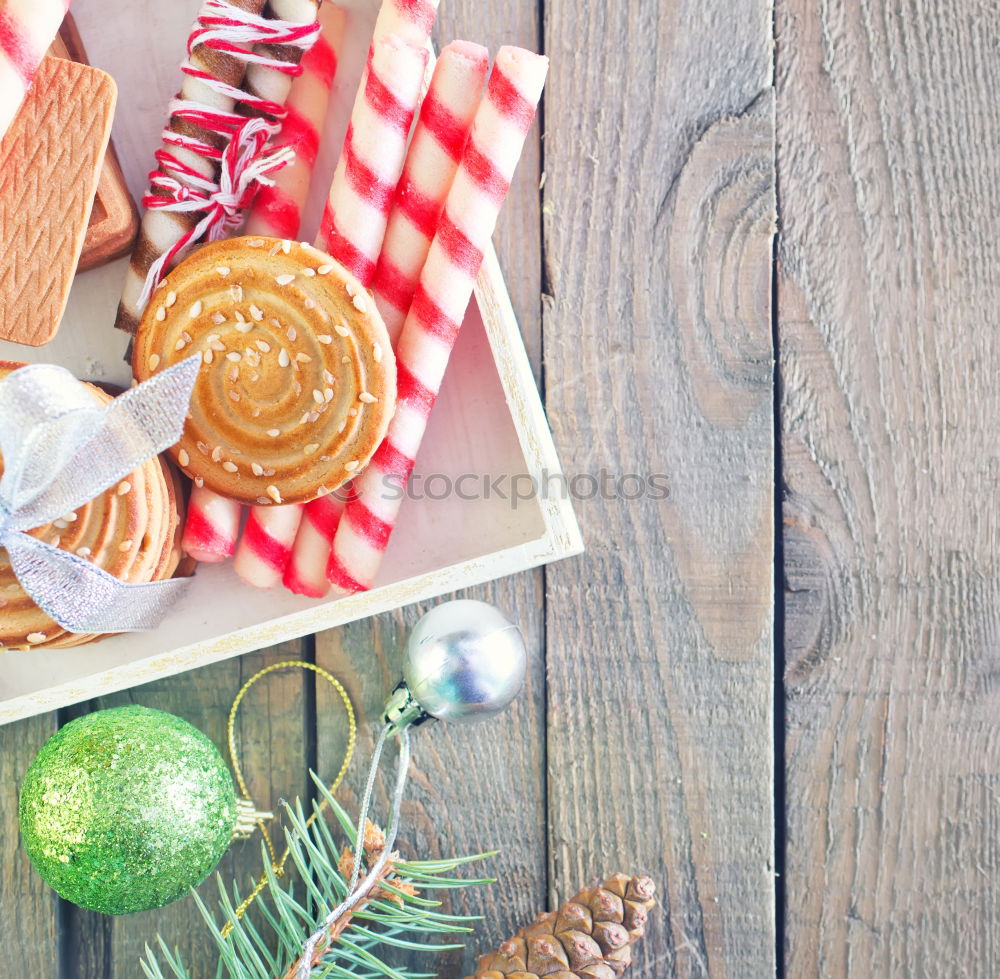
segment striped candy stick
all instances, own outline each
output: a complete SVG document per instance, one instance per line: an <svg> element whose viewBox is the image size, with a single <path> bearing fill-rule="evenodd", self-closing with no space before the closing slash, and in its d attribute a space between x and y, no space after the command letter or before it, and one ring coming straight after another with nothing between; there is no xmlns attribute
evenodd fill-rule
<svg viewBox="0 0 1000 979"><path fill-rule="evenodd" d="M330 591L330 584L325 573L335 533L345 507L338 493L331 493L305 505L303 517L295 541L292 556L284 575L283 582L286 588L296 594L313 598L322 598Z"/></svg>
<svg viewBox="0 0 1000 979"><path fill-rule="evenodd" d="M71 0L0 0L0 139L5 134L16 114L46 52L53 40L70 6Z"/></svg>
<svg viewBox="0 0 1000 979"><path fill-rule="evenodd" d="M385 439L363 474L357 480L337 530L327 572L334 589L347 594L368 589L374 580L391 534L403 494L398 491L409 477L453 347L472 296L476 278L536 110L547 72L548 59L521 49L504 46L498 54L485 97L477 111L472 132L452 186L398 344L398 407Z"/></svg>
<svg viewBox="0 0 1000 979"><path fill-rule="evenodd" d="M337 65L337 53L342 40L346 17L341 9L328 3L321 6L319 16L322 32L315 45L302 59L303 74L292 83L286 102L288 112L275 144L292 146L296 152L296 161L277 174L274 184L259 191L249 217L245 233L295 238L300 234L302 214L325 120ZM235 566L238 575L248 584L262 588L274 588L287 574L296 582L292 558L295 546L308 551L311 528L301 529L307 508L297 505L282 507L252 507L239 544ZM306 544L296 545L300 532Z"/></svg>
<svg viewBox="0 0 1000 979"><path fill-rule="evenodd" d="M367 77L356 98L341 156L336 169L316 245L336 258L367 287L371 284L384 237L390 206L403 166L410 129L419 99L429 53L425 48L415 46L391 34L374 42Z"/></svg>
<svg viewBox="0 0 1000 979"><path fill-rule="evenodd" d="M456 40L444 48L437 62L427 94L423 102L394 199L387 229L372 286L375 299L395 347L413 298L447 195L455 176L480 100L489 65L489 55L486 47Z"/></svg>
<svg viewBox="0 0 1000 979"><path fill-rule="evenodd" d="M224 561L235 553L242 510L240 505L207 489L196 485L192 488L181 547L189 556L202 563L218 563Z"/></svg>
<svg viewBox="0 0 1000 979"><path fill-rule="evenodd" d="M275 175L273 186L261 188L252 207L245 230L246 234L298 238L302 222L302 210L306 201L327 112L346 20L345 12L331 3L322 3L319 14L322 32L314 46L301 60L302 75L293 81L286 103L287 113L280 132L274 139L275 145L290 145L296 152L296 160Z"/></svg>
<svg viewBox="0 0 1000 979"><path fill-rule="evenodd" d="M280 583L290 561L293 547L302 517L303 507L297 506L252 507L240 541L234 565L237 574L246 584L263 589L273 588Z"/></svg>

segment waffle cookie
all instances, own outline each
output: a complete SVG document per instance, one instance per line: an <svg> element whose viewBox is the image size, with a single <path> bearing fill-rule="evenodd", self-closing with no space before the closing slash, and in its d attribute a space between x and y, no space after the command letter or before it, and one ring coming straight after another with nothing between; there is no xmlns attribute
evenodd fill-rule
<svg viewBox="0 0 1000 979"><path fill-rule="evenodd" d="M159 456L147 461L126 479L71 514L29 532L32 536L89 559L118 579L134 583L165 580L173 576L181 560L180 533L183 522L183 505L178 478ZM28 648L65 648L90 642L100 637L67 633L35 605L15 578L5 550L0 549L0 647L9 649ZM96 402L106 404L112 397L88 384ZM0 361L0 379L21 365Z"/></svg>
<svg viewBox="0 0 1000 979"><path fill-rule="evenodd" d="M111 129L117 90L113 79L102 71L47 55L17 115L0 144L0 237L5 245L0 255L0 338L38 347L50 341L58 330L85 239Z"/></svg>
<svg viewBox="0 0 1000 979"><path fill-rule="evenodd" d="M197 352L203 361L182 439L169 453L196 484L243 503L264 505L308 502L337 488L361 470L381 443L396 405L396 367L386 329L369 293L331 257L311 246L274 238L244 237L206 245L171 272L154 293L141 319L133 350L133 372L140 382Z"/></svg>

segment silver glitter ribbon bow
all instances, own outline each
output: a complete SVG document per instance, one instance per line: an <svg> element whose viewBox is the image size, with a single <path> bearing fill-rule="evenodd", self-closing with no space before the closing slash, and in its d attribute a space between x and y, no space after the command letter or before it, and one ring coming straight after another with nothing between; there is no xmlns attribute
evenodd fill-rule
<svg viewBox="0 0 1000 979"><path fill-rule="evenodd" d="M7 550L14 573L25 591L42 610L69 632L85 634L117 633L155 628L189 583L185 580L126 584L79 556L60 550L25 533L74 511L126 477L149 459L179 441L201 360L193 356L101 406L90 391L62 366L38 365L17 369L0 382L0 450L5 468L0 483L0 547Z"/></svg>

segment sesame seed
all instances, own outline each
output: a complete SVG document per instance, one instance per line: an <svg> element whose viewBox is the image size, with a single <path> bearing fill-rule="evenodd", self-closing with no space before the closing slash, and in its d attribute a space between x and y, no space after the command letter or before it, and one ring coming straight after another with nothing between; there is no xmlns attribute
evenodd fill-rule
<svg viewBox="0 0 1000 979"><path fill-rule="evenodd" d="M220 325L226 321L225 315L220 312L213 313L211 318L212 322L216 325Z"/></svg>
<svg viewBox="0 0 1000 979"><path fill-rule="evenodd" d="M293 385L293 392L296 397L301 396L303 388L299 381L295 381Z"/></svg>
<svg viewBox="0 0 1000 979"><path fill-rule="evenodd" d="M350 362L350 357L346 355L345 355L341 357L341 362L345 364L349 364Z"/></svg>
<svg viewBox="0 0 1000 979"><path fill-rule="evenodd" d="M364 403L369 404L377 403L378 399L370 393L366 391L362 391L358 396L358 400Z"/></svg>
<svg viewBox="0 0 1000 979"><path fill-rule="evenodd" d="M230 295L235 302L242 302L244 297L242 286L235 284L229 288Z"/></svg>
<svg viewBox="0 0 1000 979"><path fill-rule="evenodd" d="M188 343L192 342L192 336L188 331L184 330L181 334L182 338Z"/></svg>
<svg viewBox="0 0 1000 979"><path fill-rule="evenodd" d="M260 380L260 374L257 372L253 372L251 375L250 380L255 383Z"/></svg>
<svg viewBox="0 0 1000 979"><path fill-rule="evenodd" d="M319 275L323 276L329 274L334 268L334 266L330 264L324 264L319 267L317 271Z"/></svg>
<svg viewBox="0 0 1000 979"><path fill-rule="evenodd" d="M270 352L271 348L269 344L263 340L256 340L255 343L256 346L261 352L266 353Z"/></svg>
<svg viewBox="0 0 1000 979"><path fill-rule="evenodd" d="M313 399L317 404L324 404L324 397L322 392L316 389L314 389L312 393Z"/></svg>
<svg viewBox="0 0 1000 979"><path fill-rule="evenodd" d="M261 413L261 408L255 407L252 412L252 418L258 418ZM255 375L254 378L255 380L257 375Z"/></svg>
<svg viewBox="0 0 1000 979"><path fill-rule="evenodd" d="M219 340L215 340L210 343L211 349L216 352L225 352L226 348L224 344Z"/></svg>
<svg viewBox="0 0 1000 979"><path fill-rule="evenodd" d="M76 552L77 555L83 557L88 557L92 553L90 547L80 547Z"/></svg>
<svg viewBox="0 0 1000 979"><path fill-rule="evenodd" d="M262 468L257 462L251 462L251 469L254 475L259 477L264 474L263 466Z"/></svg>
<svg viewBox="0 0 1000 979"><path fill-rule="evenodd" d="M148 369L151 371L155 371L160 363L160 356L154 353L148 357Z"/></svg>
<svg viewBox="0 0 1000 979"><path fill-rule="evenodd" d="M117 495L122 496L127 495L131 491L132 487L130 482L126 481L122 481L117 488Z"/></svg>
<svg viewBox="0 0 1000 979"><path fill-rule="evenodd" d="M324 370L323 375L324 379L329 386L335 384L335 378L329 370Z"/></svg>
<svg viewBox="0 0 1000 979"><path fill-rule="evenodd" d="M258 497L256 502L260 505L265 506L270 505L272 501L267 497Z"/></svg>
<svg viewBox="0 0 1000 979"><path fill-rule="evenodd" d="M265 243L263 239L258 238L254 238L248 240L247 244L253 248L258 248L262 247Z"/></svg>
<svg viewBox="0 0 1000 979"><path fill-rule="evenodd" d="M289 326L287 329L287 336L290 342L294 342L297 338L297 331L294 326Z"/></svg>
<svg viewBox="0 0 1000 979"><path fill-rule="evenodd" d="M311 412L304 413L299 422L299 426L309 423L310 416Z"/></svg>
<svg viewBox="0 0 1000 979"><path fill-rule="evenodd" d="M348 281L345 284L345 289L349 297L353 298L356 294L352 283Z"/></svg>
<svg viewBox="0 0 1000 979"><path fill-rule="evenodd" d="M275 280L279 286L285 286L291 284L295 279L295 274L286 273L276 276Z"/></svg>
<svg viewBox="0 0 1000 979"><path fill-rule="evenodd" d="M275 503L280 504L282 503L282 497L277 487L272 484L268 486L266 491L269 497L274 500Z"/></svg>
<svg viewBox="0 0 1000 979"><path fill-rule="evenodd" d="M317 339L321 344L328 345L332 343L332 337L327 334L322 334L317 336Z"/></svg>
<svg viewBox="0 0 1000 979"><path fill-rule="evenodd" d="M230 362L237 363L241 361L242 357L240 353L236 351L228 352L226 356Z"/></svg>
<svg viewBox="0 0 1000 979"><path fill-rule="evenodd" d="M167 283L167 279L161 279L155 287L154 291L158 291L166 287Z"/></svg>
<svg viewBox="0 0 1000 979"><path fill-rule="evenodd" d="M222 458L222 450L221 446L216 446L213 450L211 454L211 460L216 463L220 462Z"/></svg>
<svg viewBox="0 0 1000 979"><path fill-rule="evenodd" d="M198 488L203 488L204 484L203 478L197 475L194 479L195 486Z"/></svg>
<svg viewBox="0 0 1000 979"><path fill-rule="evenodd" d="M203 454L208 455L209 451L209 446L205 443L199 440L196 444L199 451Z"/></svg>
<svg viewBox="0 0 1000 979"><path fill-rule="evenodd" d="M358 311L363 313L367 311L367 304L364 298L360 294L354 296L352 300L352 304Z"/></svg>
<svg viewBox="0 0 1000 979"><path fill-rule="evenodd" d="M188 341L184 340L183 337L176 342L175 347L175 351L180 351L187 345Z"/></svg>
<svg viewBox="0 0 1000 979"><path fill-rule="evenodd" d="M320 418L321 411L313 411L308 414L307 419L309 423L314 423Z"/></svg>
<svg viewBox="0 0 1000 979"><path fill-rule="evenodd" d="M178 460L179 464L183 467L187 467L190 463L190 457L188 452L184 449L180 449L178 453Z"/></svg>
<svg viewBox="0 0 1000 979"><path fill-rule="evenodd" d="M270 477L275 475L276 470L272 468L266 468L264 471L264 475Z"/></svg>
<svg viewBox="0 0 1000 979"><path fill-rule="evenodd" d="M327 404L333 399L334 395L334 390L329 387L324 390L324 399Z"/></svg>
<svg viewBox="0 0 1000 979"><path fill-rule="evenodd" d="M191 307L189 311L189 317L193 319L201 315L203 311L203 303L201 300L197 300Z"/></svg>
<svg viewBox="0 0 1000 979"><path fill-rule="evenodd" d="M239 369L237 366L233 366L228 373L228 377L231 382L236 382L239 377Z"/></svg>
<svg viewBox="0 0 1000 979"><path fill-rule="evenodd" d="M238 323L245 323L247 322L241 311L238 309L234 309L234 315Z"/></svg>
<svg viewBox="0 0 1000 979"><path fill-rule="evenodd" d="M30 644L37 644L46 641L46 634L39 632L35 632L33 633L29 633L26 637L26 641Z"/></svg>
<svg viewBox="0 0 1000 979"><path fill-rule="evenodd" d="M310 310L315 309L316 305L315 301L311 297L307 297L304 301L304 307Z"/></svg>
<svg viewBox="0 0 1000 979"><path fill-rule="evenodd" d="M346 418L345 420L341 422L340 426L338 428L338 434L343 432L346 426Z"/></svg>
<svg viewBox="0 0 1000 979"><path fill-rule="evenodd" d="M165 307L160 307L157 311L155 315L155 319L159 322L163 322L165 320L167 315Z"/></svg>
<svg viewBox="0 0 1000 979"><path fill-rule="evenodd" d="M122 541L119 547L120 552L124 553L128 551L133 547L134 541L130 539L127 539Z"/></svg>
<svg viewBox="0 0 1000 979"><path fill-rule="evenodd" d="M229 275L231 271L229 267L225 266L219 266L215 269L219 275L224 277Z"/></svg>
<svg viewBox="0 0 1000 979"><path fill-rule="evenodd" d="M272 247L269 253L272 257L276 255L281 250L281 246L280 242L276 242Z"/></svg>
<svg viewBox="0 0 1000 979"><path fill-rule="evenodd" d="M165 302L166 307L172 307L176 303L177 297L176 292L170 291L167 295Z"/></svg>
<svg viewBox="0 0 1000 979"><path fill-rule="evenodd" d="M375 342L372 349L373 353L373 357L376 363L380 363L382 360L383 353L381 345Z"/></svg>
<svg viewBox="0 0 1000 979"><path fill-rule="evenodd" d="M61 536L56 536L51 540L50 545L55 548L58 548L61 542Z"/></svg>
<svg viewBox="0 0 1000 979"><path fill-rule="evenodd" d="M350 335L350 331L347 327L340 324L336 324L334 328L338 335L345 338Z"/></svg>
<svg viewBox="0 0 1000 979"><path fill-rule="evenodd" d="M238 473L238 466L234 463L228 460L222 463L222 468L226 471L230 473Z"/></svg>
<svg viewBox="0 0 1000 979"><path fill-rule="evenodd" d="M281 434L281 429L270 429L267 433L270 437L275 438L279 437Z"/></svg>
<svg viewBox="0 0 1000 979"><path fill-rule="evenodd" d="M244 320L239 321L235 327L236 331L242 334L248 334L253 328L252 324Z"/></svg>
<svg viewBox="0 0 1000 979"><path fill-rule="evenodd" d="M296 361L299 363L312 363L312 357L302 352L296 353Z"/></svg>
<svg viewBox="0 0 1000 979"><path fill-rule="evenodd" d="M286 255L291 253L292 242L289 240L283 240L281 243L281 249Z"/></svg>
<svg viewBox="0 0 1000 979"><path fill-rule="evenodd" d="M304 267L302 270L302 274L307 277L313 277L316 275L316 271L310 267Z"/></svg>
<svg viewBox="0 0 1000 979"><path fill-rule="evenodd" d="M345 470L350 471L354 471L359 468L360 464L358 460L354 460L347 462L344 466Z"/></svg>
<svg viewBox="0 0 1000 979"><path fill-rule="evenodd" d="M349 416L353 417L357 417L358 413L358 409L353 407L348 411Z"/></svg>
<svg viewBox="0 0 1000 979"><path fill-rule="evenodd" d="M254 304L250 304L249 311L252 319L258 322L262 321L264 318L264 312L259 307Z"/></svg>
<svg viewBox="0 0 1000 979"><path fill-rule="evenodd" d="M283 348L279 351L278 360L279 366L284 367L288 367L290 363L289 357L287 351Z"/></svg>
<svg viewBox="0 0 1000 979"><path fill-rule="evenodd" d="M319 443L312 443L307 445L306 445L304 450L305 454L310 455L314 454L319 448Z"/></svg>
<svg viewBox="0 0 1000 979"><path fill-rule="evenodd" d="M78 519L78 515L75 511L71 512L62 518L68 523L74 522Z"/></svg>
<svg viewBox="0 0 1000 979"><path fill-rule="evenodd" d="M247 349L245 353L247 363L252 367L260 366L260 355L255 350Z"/></svg>
<svg viewBox="0 0 1000 979"><path fill-rule="evenodd" d="M214 352L210 349L204 352L203 357L203 362L207 365L211 365L214 361Z"/></svg>
<svg viewBox="0 0 1000 979"><path fill-rule="evenodd" d="M238 402L241 400L241 396L239 392L235 390L229 390L229 398L234 402Z"/></svg>

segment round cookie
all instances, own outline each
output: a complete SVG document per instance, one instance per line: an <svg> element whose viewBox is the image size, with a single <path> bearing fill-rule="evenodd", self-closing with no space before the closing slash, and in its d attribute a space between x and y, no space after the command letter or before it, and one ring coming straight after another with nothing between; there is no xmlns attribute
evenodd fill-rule
<svg viewBox="0 0 1000 979"><path fill-rule="evenodd" d="M169 454L196 483L240 502L259 505L304 503L334 490L363 469L383 439L396 405L396 366L387 332L370 294L332 258L312 246L274 238L244 237L205 245L167 276L152 296L138 328L133 351L133 372L140 381L196 353L203 359L183 437Z"/></svg>
<svg viewBox="0 0 1000 979"><path fill-rule="evenodd" d="M127 478L77 510L28 533L88 559L121 580L137 583L171 578L180 558L178 539L183 504L166 462L158 457L147 461ZM0 549L0 648L64 648L94 641L98 636L69 634L36 606L15 578L5 550ZM87 385L96 401L104 405L112 398L92 385ZM0 361L0 379L22 365Z"/></svg>

